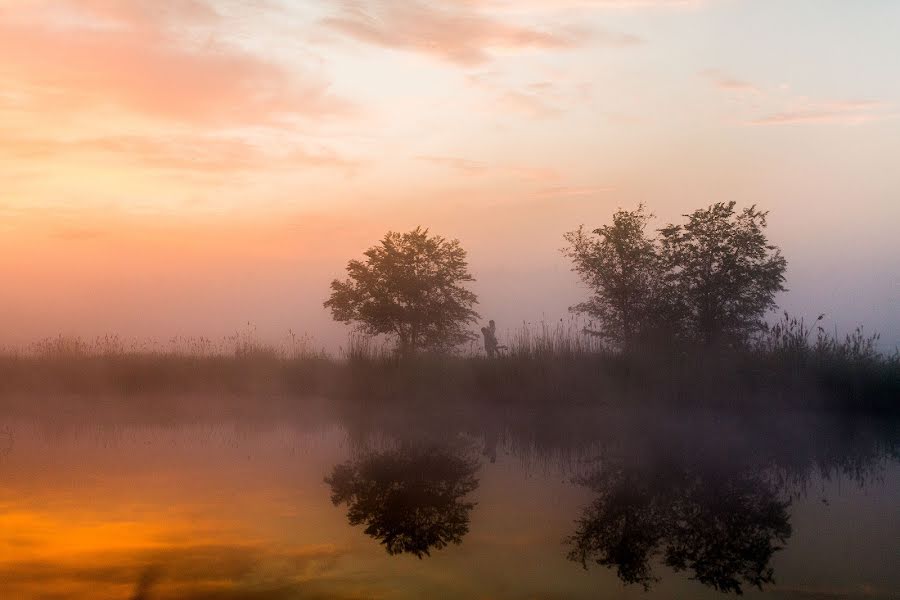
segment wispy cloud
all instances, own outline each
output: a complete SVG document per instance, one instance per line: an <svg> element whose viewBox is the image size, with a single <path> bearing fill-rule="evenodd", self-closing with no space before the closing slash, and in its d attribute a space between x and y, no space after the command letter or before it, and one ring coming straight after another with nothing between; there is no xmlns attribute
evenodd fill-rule
<svg viewBox="0 0 900 600"><path fill-rule="evenodd" d="M657 9L698 9L716 0L450 0L461 4L476 5L497 9L514 10L552 10L556 11L574 9L632 10Z"/></svg>
<svg viewBox="0 0 900 600"><path fill-rule="evenodd" d="M768 114L748 121L752 125L776 125L825 123L853 125L892 118L896 118L898 114L891 110L891 106L885 103L872 101L830 101L826 102L806 101L793 108Z"/></svg>
<svg viewBox="0 0 900 600"><path fill-rule="evenodd" d="M91 240L103 237L105 233L103 230L99 229L84 227L64 227L53 232L52 236L63 241L80 241Z"/></svg>
<svg viewBox="0 0 900 600"><path fill-rule="evenodd" d="M762 93L761 89L755 85L747 81L735 77L725 72L718 69L707 69L700 74L707 79L712 85L719 89L728 91L758 94Z"/></svg>
<svg viewBox="0 0 900 600"><path fill-rule="evenodd" d="M497 108L506 113L517 113L532 117L539 118L547 117L560 114L561 109L549 102L538 94L529 91L517 90L508 90L499 94L497 98Z"/></svg>
<svg viewBox="0 0 900 600"><path fill-rule="evenodd" d="M307 167L332 167L351 169L358 167L359 162L342 156L327 148L308 149L294 145L272 152L240 139L206 136L155 137L131 136L98 137L66 140L5 136L0 139L0 158L35 162L64 158L88 159L98 157L108 161L131 163L141 167L186 171L231 173L235 171Z"/></svg>
<svg viewBox="0 0 900 600"><path fill-rule="evenodd" d="M548 118L562 114L573 107L589 102L592 96L592 87L590 83L558 71L541 73L542 78L524 82L511 80L502 73L494 71L485 71L471 74L467 77L469 83L489 96L491 100L490 110L502 114L518 115L538 119Z"/></svg>
<svg viewBox="0 0 900 600"><path fill-rule="evenodd" d="M423 155L416 158L430 163L452 169L467 175L474 176L494 174L511 175L518 179L529 181L556 181L560 176L556 169L548 168L513 165L496 165L464 158L448 156Z"/></svg>
<svg viewBox="0 0 900 600"><path fill-rule="evenodd" d="M425 161L438 165L453 169L469 175L480 175L486 173L489 169L488 165L485 163L468 159L456 157L423 155L416 158L420 160Z"/></svg>
<svg viewBox="0 0 900 600"><path fill-rule="evenodd" d="M870 100L819 100L791 93L789 85L783 84L775 88L767 89L718 69L706 69L699 74L707 80L717 89L726 92L753 96L753 102L749 105L755 115L741 119L743 123L751 125L828 124L838 124L853 125L898 117L891 104Z"/></svg>
<svg viewBox="0 0 900 600"><path fill-rule="evenodd" d="M0 82L5 89L17 90L17 103L52 115L66 114L76 110L101 110L113 108L131 113L195 124L266 124L293 117L344 114L352 110L350 103L334 96L325 82L312 74L303 75L220 39L213 27L220 17L211 3L199 0L183 0L163 3L146 0L63 0L52 2L24 2L0 6Z"/></svg>
<svg viewBox="0 0 900 600"><path fill-rule="evenodd" d="M594 196L614 191L614 188L609 186L553 186L539 190L538 197L555 198L565 197L569 198L578 197L587 197Z"/></svg>
<svg viewBox="0 0 900 600"><path fill-rule="evenodd" d="M337 12L323 21L327 27L359 41L388 48L422 53L450 62L463 65L477 65L490 60L492 50L555 49L571 49L590 42L618 46L639 43L639 39L632 35L603 31L590 31L576 26L540 28L518 24L481 11L480 2L444 0L410 0L402 2L391 0L338 0Z"/></svg>

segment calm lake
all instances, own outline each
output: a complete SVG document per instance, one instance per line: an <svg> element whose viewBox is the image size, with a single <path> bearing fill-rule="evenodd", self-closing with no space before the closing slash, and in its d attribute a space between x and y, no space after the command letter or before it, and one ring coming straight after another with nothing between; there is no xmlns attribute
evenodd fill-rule
<svg viewBox="0 0 900 600"><path fill-rule="evenodd" d="M195 414L159 419L100 410L95 418L17 416L0 423L0 598L147 599L446 598L715 598L742 591L746 596L799 599L900 598L900 470L897 423L802 415L761 416L752 420L715 414L555 415L552 411L450 410L411 415L412 409L340 411L322 403L259 414L229 410L214 418Z"/></svg>

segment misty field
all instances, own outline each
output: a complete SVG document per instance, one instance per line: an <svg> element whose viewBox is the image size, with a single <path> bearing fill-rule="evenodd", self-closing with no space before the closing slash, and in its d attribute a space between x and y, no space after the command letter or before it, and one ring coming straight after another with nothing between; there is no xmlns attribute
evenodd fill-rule
<svg viewBox="0 0 900 600"><path fill-rule="evenodd" d="M402 357L376 339L352 335L346 349L336 356L314 349L308 340L291 335L282 345L266 345L245 331L216 344L204 339L173 340L168 347L127 345L112 337L89 342L67 338L48 339L27 349L0 354L0 396L9 409L33 411L35 398L44 398L54 406L89 406L94 402L133 404L164 413L163 405L179 414L192 410L193 399L181 406L172 399L193 395L234 405L259 405L264 397L288 406L314 398L340 399L363 404L543 406L658 406L752 410L823 408L849 412L895 414L900 406L900 358L877 351L877 336L866 336L859 330L842 340L786 316L748 348L725 350L640 348L625 352L611 350L570 322L520 328L501 355L489 359L472 347L452 353L424 353ZM145 397L154 397L164 404L145 403Z"/></svg>

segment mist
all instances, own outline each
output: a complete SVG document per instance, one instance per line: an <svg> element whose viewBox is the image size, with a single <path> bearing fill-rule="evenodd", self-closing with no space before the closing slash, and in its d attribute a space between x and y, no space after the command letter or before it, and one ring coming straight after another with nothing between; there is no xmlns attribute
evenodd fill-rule
<svg viewBox="0 0 900 600"><path fill-rule="evenodd" d="M805 0L0 0L0 598L20 600L572 599L900 599L900 153L900 1Z"/></svg>

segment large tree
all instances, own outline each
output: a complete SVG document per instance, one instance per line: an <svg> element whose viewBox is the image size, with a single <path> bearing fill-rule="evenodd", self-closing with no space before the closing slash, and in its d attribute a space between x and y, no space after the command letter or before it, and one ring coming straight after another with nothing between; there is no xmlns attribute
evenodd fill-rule
<svg viewBox="0 0 900 600"><path fill-rule="evenodd" d="M477 320L478 314L472 309L478 299L464 284L475 280L468 271L466 253L457 240L448 240L420 227L406 233L388 232L379 244L364 252L365 260L352 260L347 264L347 280L334 280L331 285L332 293L323 306L330 309L335 320L354 325L366 334L383 334L395 338L401 354L410 354L420 349L446 350L473 338L467 326Z"/></svg>
<svg viewBox="0 0 900 600"><path fill-rule="evenodd" d="M686 215L687 221L684 225L669 225L661 230L661 254L668 270L673 274L678 295L686 309L686 330L698 341L707 345L740 345L764 325L763 317L767 311L776 307L775 294L784 290L786 261L776 246L770 245L764 232L767 212L758 211L754 205L737 213L733 202L718 203Z"/></svg>
<svg viewBox="0 0 900 600"><path fill-rule="evenodd" d="M766 213L752 207L736 212L734 202L715 204L687 215L684 225L667 225L651 237L646 231L651 217L641 206L632 211L619 210L613 216L613 223L586 233L583 227L564 235L570 245L563 251L573 262L573 268L592 291L591 298L571 308L597 321L599 332L618 347L629 348L636 344L669 340L694 341L708 345L741 345L762 326L765 313L775 307L775 295L783 289L786 262L777 247L770 245L765 235Z"/></svg>
<svg viewBox="0 0 900 600"><path fill-rule="evenodd" d="M336 466L325 480L331 487L331 499L335 506L343 503L347 505L347 518L351 525L365 525L365 533L381 542L389 554L409 553L418 557L429 556L431 550L444 548L450 544L460 544L469 529L470 513L476 504L464 498L478 487L477 461L458 454L447 448L433 447L404 447L370 455Z"/></svg>
<svg viewBox="0 0 900 600"><path fill-rule="evenodd" d="M591 291L591 297L570 310L589 316L597 325L589 331L600 335L615 345L627 348L656 335L665 324L669 312L661 303L665 296L661 290L666 281L661 268L656 241L647 235L646 230L651 216L642 205L633 211L619 210L614 213L612 223L588 232L582 226L564 235L569 244L562 252L572 260L574 270Z"/></svg>

